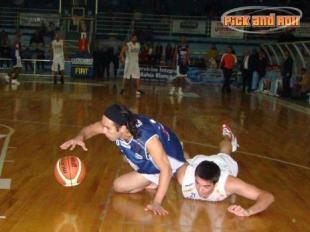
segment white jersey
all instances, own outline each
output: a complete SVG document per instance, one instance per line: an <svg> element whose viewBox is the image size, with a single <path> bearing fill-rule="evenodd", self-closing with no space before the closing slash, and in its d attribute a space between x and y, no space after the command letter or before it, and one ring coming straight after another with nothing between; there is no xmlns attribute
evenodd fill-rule
<svg viewBox="0 0 310 232"><path fill-rule="evenodd" d="M189 164L185 172L185 173L182 185L182 193L185 198L201 200L212 201L219 201L223 200L228 197L226 193L225 188L226 181L229 175L237 177L238 171L238 166L236 162L228 154L220 153L216 155L207 156L203 155L198 155L191 159L187 160ZM219 166L221 172L220 176L219 181L215 184L214 189L211 194L206 197L206 198L199 196L198 192L196 188L195 179L195 173L196 167L203 161L211 161Z"/></svg>
<svg viewBox="0 0 310 232"><path fill-rule="evenodd" d="M54 59L60 57L64 57L64 45L63 40L56 41L58 40L54 40L52 41L53 57Z"/></svg>
<svg viewBox="0 0 310 232"><path fill-rule="evenodd" d="M126 61L124 62L129 63L138 63L139 61L140 45L139 41L138 43L137 41L135 44L131 42L128 42L127 45L128 49L126 53Z"/></svg>
<svg viewBox="0 0 310 232"><path fill-rule="evenodd" d="M129 42L125 45L127 45L128 49L126 53L126 57L124 71L124 77L125 79L129 79L131 77L135 79L139 79L140 77L139 58L140 47L140 43L136 42L135 44L131 42Z"/></svg>

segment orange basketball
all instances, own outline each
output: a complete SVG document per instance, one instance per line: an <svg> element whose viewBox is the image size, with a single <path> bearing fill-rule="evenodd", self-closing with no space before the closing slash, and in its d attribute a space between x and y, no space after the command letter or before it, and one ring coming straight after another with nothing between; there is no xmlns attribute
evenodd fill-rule
<svg viewBox="0 0 310 232"><path fill-rule="evenodd" d="M59 159L56 164L54 170L54 175L57 181L57 182L66 187L70 187L79 185L83 180L85 176L86 171L85 167L83 163L78 157L74 156L66 156L64 157Z"/></svg>

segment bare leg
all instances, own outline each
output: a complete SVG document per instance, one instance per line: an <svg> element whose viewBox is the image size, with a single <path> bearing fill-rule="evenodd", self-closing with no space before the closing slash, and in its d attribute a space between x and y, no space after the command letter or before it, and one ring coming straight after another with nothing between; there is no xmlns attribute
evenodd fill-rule
<svg viewBox="0 0 310 232"><path fill-rule="evenodd" d="M64 84L64 70L62 70L60 71L61 75L61 84Z"/></svg>
<svg viewBox="0 0 310 232"><path fill-rule="evenodd" d="M133 171L133 172L128 173L121 176L115 179L113 183L113 187L114 191L122 193L135 193L141 191L147 186L151 184L152 183L148 180L141 174L137 172Z"/></svg>
<svg viewBox="0 0 310 232"><path fill-rule="evenodd" d="M222 153L226 154L231 155L232 151L232 147L230 139L228 136L224 136L223 140L220 142L219 147L220 153Z"/></svg>
<svg viewBox="0 0 310 232"><path fill-rule="evenodd" d="M127 78L124 77L122 83L122 88L120 92L121 95L124 93L125 89L127 86Z"/></svg>
<svg viewBox="0 0 310 232"><path fill-rule="evenodd" d="M139 91L140 89L140 79L136 78L138 79L135 79L135 85L136 91Z"/></svg>
<svg viewBox="0 0 310 232"><path fill-rule="evenodd" d="M139 95L144 95L145 94L140 88L140 79L138 78L136 79L135 80L135 84L136 94Z"/></svg>
<svg viewBox="0 0 310 232"><path fill-rule="evenodd" d="M57 84L57 76L55 71L52 71L53 80L54 84Z"/></svg>

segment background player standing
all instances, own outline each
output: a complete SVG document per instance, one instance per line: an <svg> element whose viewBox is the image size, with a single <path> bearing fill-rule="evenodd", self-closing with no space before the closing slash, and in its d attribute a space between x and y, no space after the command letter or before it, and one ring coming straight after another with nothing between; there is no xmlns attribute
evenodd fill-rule
<svg viewBox="0 0 310 232"><path fill-rule="evenodd" d="M121 62L125 65L124 69L123 84L120 94L123 94L127 85L127 81L132 77L135 81L135 83L136 95L138 96L142 94L143 96L144 92L140 90L140 73L139 62L140 44L138 41L137 35L133 34L131 38L131 41L125 44L121 51L120 56Z"/></svg>
<svg viewBox="0 0 310 232"><path fill-rule="evenodd" d="M187 76L189 61L189 47L187 43L187 41L185 37L181 37L181 44L177 45L174 56L174 60L176 63L176 77L174 85L170 90L170 95L173 95L177 87L178 89L177 95L183 95L183 91L182 88L184 87L185 81L185 77Z"/></svg>
<svg viewBox="0 0 310 232"><path fill-rule="evenodd" d="M5 75L5 80L9 83L14 85L18 85L20 84L17 79L22 68L21 57L21 45L20 38L21 40L21 35L20 33L16 33L13 44L12 51L12 57L13 65L11 70L9 73L9 75Z"/></svg>
<svg viewBox="0 0 310 232"><path fill-rule="evenodd" d="M60 37L59 32L55 32L55 37L51 44L52 55L53 59L52 67L51 67L54 83L55 84L57 84L57 77L58 67L61 74L61 83L64 84L64 42Z"/></svg>

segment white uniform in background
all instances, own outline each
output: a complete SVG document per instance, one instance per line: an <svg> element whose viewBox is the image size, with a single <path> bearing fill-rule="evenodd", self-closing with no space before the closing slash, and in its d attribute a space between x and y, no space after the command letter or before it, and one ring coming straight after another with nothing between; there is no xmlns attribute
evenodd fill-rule
<svg viewBox="0 0 310 232"><path fill-rule="evenodd" d="M53 57L53 61L52 66L51 68L53 72L58 72L58 64L60 68L60 71L63 71L64 69L64 45L63 40L58 40L60 41L54 40L52 41Z"/></svg>
<svg viewBox="0 0 310 232"><path fill-rule="evenodd" d="M140 77L139 59L140 47L140 43L138 42L135 43L129 42L127 44L128 49L126 53L125 65L124 72L124 78L129 79L131 77L135 79L139 79Z"/></svg>
<svg viewBox="0 0 310 232"><path fill-rule="evenodd" d="M219 154L209 156L203 155L198 155L191 159L187 160L189 164L185 172L184 179L182 185L182 193L185 198L201 200L212 201L221 201L228 197L226 193L225 188L226 181L229 175L236 177L238 173L238 166L237 161L233 160L231 156L223 153L217 153ZM220 169L220 177L218 181L215 185L214 189L208 197L204 198L199 196L198 192L196 188L195 179L195 171L197 166L204 161L211 161L218 165Z"/></svg>

